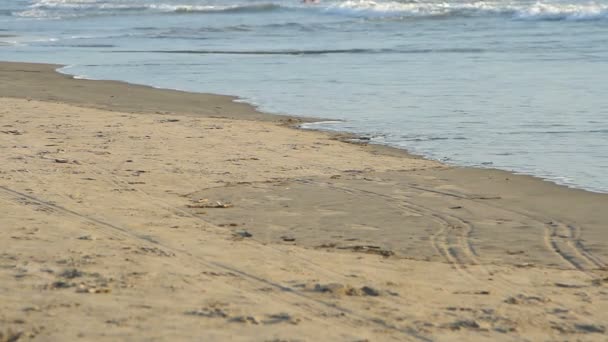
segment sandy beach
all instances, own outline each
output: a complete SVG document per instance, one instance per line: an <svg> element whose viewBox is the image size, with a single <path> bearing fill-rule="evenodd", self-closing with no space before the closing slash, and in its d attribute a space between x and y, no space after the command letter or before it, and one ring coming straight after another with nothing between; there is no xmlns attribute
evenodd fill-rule
<svg viewBox="0 0 608 342"><path fill-rule="evenodd" d="M0 341L32 340L37 341L216 341L604 341L608 340L608 196L559 186L539 179L497 170L454 167L360 141L349 143L340 135L294 129L296 123L309 120L261 113L229 96L179 92L110 81L77 80L53 71L59 66L0 62L0 227Z"/></svg>

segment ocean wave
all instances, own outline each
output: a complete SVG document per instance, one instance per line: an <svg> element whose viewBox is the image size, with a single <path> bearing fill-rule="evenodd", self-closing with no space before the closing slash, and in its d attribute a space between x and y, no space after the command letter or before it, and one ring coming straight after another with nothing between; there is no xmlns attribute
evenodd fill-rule
<svg viewBox="0 0 608 342"><path fill-rule="evenodd" d="M60 39L53 37L26 36L8 34L0 34L0 46L26 46L34 44L39 44L52 43L57 41Z"/></svg>
<svg viewBox="0 0 608 342"><path fill-rule="evenodd" d="M240 5L214 6L173 6L163 8L172 12L179 13L238 13L259 12L263 12L274 11L283 8L283 7L277 4L271 3L260 3L262 4Z"/></svg>
<svg viewBox="0 0 608 342"><path fill-rule="evenodd" d="M501 13L500 7L490 5L485 2L419 2L415 1L409 2L385 1L359 0L348 0L341 2L337 2L329 6L323 10L325 13L361 17L381 18L392 17L427 17L457 15L462 15L478 13Z"/></svg>
<svg viewBox="0 0 608 342"><path fill-rule="evenodd" d="M538 2L527 8L517 10L514 17L518 19L529 20L577 20L581 21L586 20L595 20L608 19L608 4L586 3L588 4L551 4Z"/></svg>
<svg viewBox="0 0 608 342"><path fill-rule="evenodd" d="M325 49L303 50L294 50L288 49L290 50L118 50L112 52L119 53L154 53L177 54L215 54L238 55L311 55L334 54L344 54L391 52L391 50L387 49Z"/></svg>
<svg viewBox="0 0 608 342"><path fill-rule="evenodd" d="M56 44L52 46L58 47L62 47L81 48L116 48L117 46L118 45L108 44Z"/></svg>
<svg viewBox="0 0 608 342"><path fill-rule="evenodd" d="M496 133L503 135L537 135L541 134L570 135L577 135L598 134L602 134L600 135L608 134L608 129L591 129L587 130L542 130L520 131L515 131L500 133Z"/></svg>
<svg viewBox="0 0 608 342"><path fill-rule="evenodd" d="M484 49L472 48L455 48L433 49L380 49L358 48L353 48L349 49L322 49L300 50L296 49L276 50L117 50L111 52L118 53L151 53L174 54L208 54L243 55L316 55L339 54L385 54L389 53L404 54L419 54L442 53L470 53L474 54L486 52Z"/></svg>
<svg viewBox="0 0 608 342"><path fill-rule="evenodd" d="M113 15L127 12L132 13L151 13L186 14L190 13L194 14L233 13L250 13L274 11L285 7L278 4L270 2L266 3L242 4L218 5L190 4L158 3L146 3L125 1L119 2L115 2L91 0L38 0L29 6L28 9L18 12L12 12L13 15L22 17L45 18L63 18L92 16Z"/></svg>
<svg viewBox="0 0 608 342"><path fill-rule="evenodd" d="M376 18L435 17L459 17L482 16L506 16L516 19L539 20L589 20L608 19L608 4L600 4L593 2L584 3L580 2L569 3L539 2L533 3L498 1L448 2L434 2L412 1L405 2L399 1L348 0L327 6L323 11L330 14L336 14L369 18Z"/></svg>
<svg viewBox="0 0 608 342"><path fill-rule="evenodd" d="M40 18L62 18L104 15L116 15L122 13L198 14L231 13L254 13L278 11L305 11L318 14L369 19L400 19L425 18L501 16L516 20L574 20L579 21L608 19L608 4L603 3L568 0L571 2L558 2L554 0L546 0L534 2L523 0L504 1L500 0L482 1L472 1L448 0L444 1L426 0L325 0L317 4L305 5L295 0L270 0L266 2L248 2L243 0L226 4L201 0L196 2L185 0L180 3L167 1L161 2L134 0L35 0L28 8L19 12L12 12L16 16Z"/></svg>

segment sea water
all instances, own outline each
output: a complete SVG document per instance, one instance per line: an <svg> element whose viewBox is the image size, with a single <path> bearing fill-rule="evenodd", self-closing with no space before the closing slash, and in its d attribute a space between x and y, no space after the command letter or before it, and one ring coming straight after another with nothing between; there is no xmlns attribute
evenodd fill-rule
<svg viewBox="0 0 608 342"><path fill-rule="evenodd" d="M0 60L50 62L68 65L60 71L85 78L121 80L167 88L235 95L265 111L326 118L334 121L311 124L308 128L349 131L369 136L373 142L404 148L412 152L457 165L491 167L535 175L561 184L608 193L608 0L503 0L483 1L461 0L321 0L314 5L292 0L0 0Z"/></svg>

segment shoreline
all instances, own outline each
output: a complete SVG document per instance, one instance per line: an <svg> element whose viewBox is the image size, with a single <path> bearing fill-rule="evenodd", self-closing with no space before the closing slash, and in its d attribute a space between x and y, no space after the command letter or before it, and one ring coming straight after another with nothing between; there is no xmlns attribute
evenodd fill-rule
<svg viewBox="0 0 608 342"><path fill-rule="evenodd" d="M54 70L57 74L62 75L74 80L80 80L100 82L115 82L124 84L130 86L142 87L162 91L166 91L197 95L204 95L218 97L218 98L223 97L232 102L249 106L255 112L269 117L264 120L272 120L281 121L286 119L284 118L291 118L298 122L307 123L317 122L317 121L326 119L312 117L298 116L283 114L271 113L260 110L258 106L247 101L247 100L236 95L221 94L205 92L196 92L179 89L158 87L150 85L129 82L118 80L98 79L81 76L61 71L61 69L70 67L70 65L40 63L43 65L47 65L56 67ZM37 63L25 63L28 64L39 64ZM19 62L8 62L11 63L21 63ZM0 61L1 64L5 61Z"/></svg>
<svg viewBox="0 0 608 342"><path fill-rule="evenodd" d="M194 92L184 90L158 87L148 85L132 83L118 80L110 80L87 78L86 77L80 78L72 74L62 72L58 70L69 66L67 65L61 65L41 63L43 65L56 66L55 72L68 77L74 80L82 80L98 82L116 82L131 86L141 87L163 91L168 91L196 95L208 95L212 96L223 97L232 102L249 106L254 112L267 117L261 121L277 121L282 123L291 128L317 132L328 135L346 143L369 145L377 148L385 153L408 156L416 158L427 159L425 156L412 153L406 149L382 144L374 144L370 143L361 135L354 133L343 131L333 131L321 129L307 128L299 127L304 124L315 123L326 121L340 121L338 120L331 120L319 117L301 116L286 114L271 113L260 110L259 107L236 95ZM252 118L252 120L261 120L258 118ZM37 63L26 63L24 64L39 64ZM20 62L8 62L11 63L22 63ZM0 64L6 62L0 61ZM433 160L439 162L441 161Z"/></svg>
<svg viewBox="0 0 608 342"><path fill-rule="evenodd" d="M297 131L306 131L324 135L330 139L360 147L368 153L410 159L418 159L434 163L445 169L453 169L464 173L481 174L488 173L488 178L497 177L516 177L524 179L528 182L540 182L549 186L554 186L562 190L604 196L608 199L608 193L561 184L552 180L525 173L486 167L455 165L413 153L404 148L381 144L370 143L364 136L349 132L301 128L299 125L327 120L321 118L293 116L285 114L274 114L261 111L255 106L245 101L239 102L239 97L235 95L204 93L162 88L114 80L81 79L69 74L59 72L57 67L66 67L58 64L9 62L0 61L0 74L7 64L11 70L16 65L20 71L37 73L42 72L51 78L51 82L59 82L63 85L74 83L73 88L83 88L92 97L83 97L81 92L65 98L58 94L66 95L66 91L62 89L56 94L38 93L34 96L14 97L61 103L66 103L91 108L147 114L191 115L203 117L268 122L273 122ZM145 106L138 106L129 102L118 104L112 101L120 100L119 94L124 91L133 99L133 103L147 102ZM175 94L175 98L160 98L153 102L147 103L158 94ZM201 101L217 109L212 113L199 107ZM167 101L160 108L172 108L175 110L154 110L154 106L163 101ZM187 99L179 107L175 103L182 100L182 96ZM0 98L7 89L0 86ZM110 92L109 99L105 99L106 92ZM21 89L13 89L12 95ZM134 95L132 90L138 90ZM94 94L98 91L100 96ZM147 95L150 91L152 96Z"/></svg>
<svg viewBox="0 0 608 342"><path fill-rule="evenodd" d="M562 196L573 194L580 196L592 195L603 200L608 200L608 194L602 192L560 184L552 180L524 173L485 167L454 165L413 153L403 148L371 143L363 136L348 132L301 128L300 125L325 119L309 117L300 117L262 112L256 107L246 102L236 102L237 96L207 93L200 93L152 87L147 85L133 84L124 81L79 79L71 75L58 72L56 68L61 65L37 63L0 62L0 80L5 66L29 73L42 73L51 79L44 82L59 82L61 86L83 90L66 96L70 90L61 89L55 94L46 90L33 96L15 97L58 103L66 103L89 108L141 114L172 115L184 115L217 119L241 120L274 123L296 131L309 132L327 137L328 139L355 146L369 154L413 160L428 161L435 168L442 170L450 170L468 182L474 178L510 180L516 178L528 184L533 188L541 188L545 192L554 192ZM129 97L128 101L118 104L113 101L121 101L121 96ZM161 102L161 108L174 110L153 110ZM0 98L7 89L0 86ZM446 192L448 196L461 196L461 194ZM209 113L209 105L214 107L213 113ZM11 93L20 92L20 89L13 89ZM201 107L198 103L205 103L206 107ZM482 187L477 187L481 193ZM495 196L489 194L489 199Z"/></svg>
<svg viewBox="0 0 608 342"><path fill-rule="evenodd" d="M147 89L163 92L170 92L194 97L199 96L220 99L225 99L234 104L250 107L251 111L239 108L237 115L230 118L265 121L277 121L293 128L319 132L333 137L344 142L369 145L371 149L384 153L395 155L401 154L407 157L412 157L430 160L443 164L447 167L502 171L515 175L526 176L573 190L578 190L598 194L608 194L608 192L584 187L550 178L512 170L481 166L454 164L437 159L430 158L422 154L415 153L405 148L385 144L370 142L365 135L344 131L337 131L320 128L301 128L301 124L312 124L322 121L328 121L328 119L317 117L295 116L287 114L275 114L262 111L256 105L252 104L236 95L194 92L168 88L163 88L114 80L79 78L75 75L58 70L70 66L57 64L0 61L1 64L11 64L37 66L45 68L53 68L53 73L66 78L67 80L97 82L105 82L109 85L119 85L130 87L140 88L145 91ZM126 109L135 109L142 112L152 112L152 104L147 108L136 108L104 103L102 109L113 108L117 110ZM209 116L209 113L196 113L195 115ZM85 103L84 106L90 106L95 104ZM182 109L181 114L189 113ZM68 99L68 104L75 99ZM67 99L56 99L61 102ZM191 108L189 112L195 112ZM175 105L172 102L169 106Z"/></svg>
<svg viewBox="0 0 608 342"><path fill-rule="evenodd" d="M608 211L608 196L549 183L537 178L498 170L448 166L392 147L348 142L353 136L292 128L295 119L258 113L252 106L232 102L233 97L172 91L111 81L89 81L60 76L49 65L0 63L0 151L4 157L0 170L0 223L6 230L0 238L0 339L61 340L148 340L160 337L178 340L294 340L448 340L579 339L602 342L608 334Z"/></svg>
<svg viewBox="0 0 608 342"><path fill-rule="evenodd" d="M238 97L227 95L204 93L198 93L152 87L147 85L133 84L127 82L111 80L98 80L82 79L56 71L66 65L39 63L29 63L0 61L3 67L2 72L41 73L45 77L44 81L57 83L61 87L66 87L71 91L48 89L32 89L26 97L35 100L63 102L75 105L82 105L100 109L111 109L119 111L143 113L141 112L164 113L179 112L185 115L197 115L209 117L217 116L220 109L234 111L234 116L229 118L251 120L284 122L297 121L305 122L316 119L265 113L259 111L250 104L235 102ZM4 97L24 98L22 90L22 84L13 82L1 88ZM139 99L131 100L123 92L127 93L129 97L138 97L147 92L151 92L161 97L161 99L147 98L148 103L137 103ZM196 102L206 101L213 105L223 105L223 108L196 108ZM102 92L103 96L96 95L90 91ZM87 92L83 93L80 89L88 86ZM176 103L176 97L185 103Z"/></svg>

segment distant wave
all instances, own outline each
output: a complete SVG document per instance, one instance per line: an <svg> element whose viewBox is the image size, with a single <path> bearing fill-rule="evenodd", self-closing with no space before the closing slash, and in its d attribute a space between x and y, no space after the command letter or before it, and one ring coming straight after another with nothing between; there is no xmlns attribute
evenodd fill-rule
<svg viewBox="0 0 608 342"><path fill-rule="evenodd" d="M112 52L121 53L156 53L179 54L219 54L242 55L309 55L332 54L343 54L366 53L374 53L392 51L387 49L320 49L316 50L244 50L238 51L240 50L118 50Z"/></svg>
<svg viewBox="0 0 608 342"><path fill-rule="evenodd" d="M277 10L283 8L280 5L271 3L263 3L261 4L241 5L219 6L171 6L163 8L176 13L235 13L260 12L265 12Z"/></svg>
<svg viewBox="0 0 608 342"><path fill-rule="evenodd" d="M546 130L520 131L516 131L501 133L497 133L504 135L528 135L549 134L563 135L568 134L580 135L593 134L608 134L608 129L591 129L589 130Z"/></svg>
<svg viewBox="0 0 608 342"><path fill-rule="evenodd" d="M114 48L118 47L116 45L108 44L72 44L66 45L56 44L52 46L59 47L64 47L83 48Z"/></svg>
<svg viewBox="0 0 608 342"><path fill-rule="evenodd" d="M17 12L13 12L13 15L24 17L45 18L62 18L91 16L114 15L127 12L134 13L142 12L145 13L192 14L233 13L250 13L274 11L285 7L271 2L266 3L248 4L224 5L206 5L174 4L170 3L162 4L150 4L135 2L114 2L78 0L40 0L29 6L27 10Z"/></svg>
<svg viewBox="0 0 608 342"><path fill-rule="evenodd" d="M595 20L608 19L608 4L586 3L588 4L549 4L538 2L527 8L517 10L514 17L520 19L535 20Z"/></svg>
<svg viewBox="0 0 608 342"><path fill-rule="evenodd" d="M327 13L364 17L398 17L459 17L482 16L509 16L514 19L543 20L589 20L608 19L608 4L600 4L593 2L584 3L580 2L568 3L537 2L531 4L522 2L502 1L474 1L470 2L458 1L432 2L416 1L402 2L392 1L348 0L332 4L323 10Z"/></svg>
<svg viewBox="0 0 608 342"><path fill-rule="evenodd" d="M323 49L301 50L117 50L111 52L118 53L153 53L176 54L215 54L238 55L312 55L335 54L363 54L386 53L420 54L431 53L481 53L486 51L484 49L468 48L427 49L412 49L408 50L388 49L378 49L354 48L352 49Z"/></svg>
<svg viewBox="0 0 608 342"><path fill-rule="evenodd" d="M523 0L507 1L500 0L482 1L474 1L448 0L444 1L422 0L397 1L377 0L324 0L319 4L307 6L296 0L278 0L256 3L244 2L218 5L202 0L195 4L187 3L177 3L166 0L166 3L153 3L134 0L35 0L27 9L11 13L17 16L39 18L63 18L108 15L118 15L122 13L208 14L219 13L254 13L278 11L303 11L328 15L373 19L394 19L464 17L502 16L516 20L608 20L608 4L573 0L568 3L549 0L533 2Z"/></svg>

